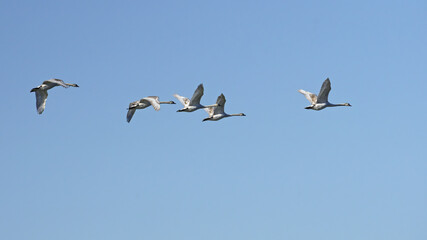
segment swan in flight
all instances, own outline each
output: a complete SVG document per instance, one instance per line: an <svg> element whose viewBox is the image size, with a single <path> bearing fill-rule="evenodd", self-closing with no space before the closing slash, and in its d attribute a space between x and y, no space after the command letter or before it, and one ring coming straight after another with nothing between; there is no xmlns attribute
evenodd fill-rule
<svg viewBox="0 0 427 240"><path fill-rule="evenodd" d="M129 105L127 116L127 122L130 122L137 108L138 109L143 109L148 107L151 105L157 111L161 110L160 109L160 104L175 104L175 102L171 101L163 102L159 101L159 100L158 96L150 96L146 97L134 102L131 102Z"/></svg>
<svg viewBox="0 0 427 240"><path fill-rule="evenodd" d="M205 110L209 115L209 117L202 120L205 121L217 121L221 119L226 117L237 116L247 116L243 113L235 114L228 114L224 112L224 108L226 100L224 95L222 93L217 99L216 106L217 104L217 106L205 108Z"/></svg>
<svg viewBox="0 0 427 240"><path fill-rule="evenodd" d="M217 106L217 104L212 105L204 106L200 104L201 97L202 97L204 93L204 89L203 84L200 84L195 91L190 101L187 97L184 97L177 94L172 95L179 100L184 106L185 107L181 109L176 112L192 112L202 108L205 108Z"/></svg>
<svg viewBox="0 0 427 240"><path fill-rule="evenodd" d="M328 96L331 89L331 84L329 78L327 78L323 83L320 91L318 96L312 93L302 90L303 89L297 90L304 95L311 104L310 106L304 108L306 109L321 110L327 107L346 106L352 106L348 103L338 104L333 104L328 101Z"/></svg>
<svg viewBox="0 0 427 240"><path fill-rule="evenodd" d="M76 87L80 87L76 84L72 84L66 83L62 80L53 78L45 81L40 85L30 90L32 91L29 92L35 92L36 98L36 105L38 113L38 114L42 114L45 108L46 100L48 96L47 90L57 86L61 86L65 88L68 88L69 86Z"/></svg>

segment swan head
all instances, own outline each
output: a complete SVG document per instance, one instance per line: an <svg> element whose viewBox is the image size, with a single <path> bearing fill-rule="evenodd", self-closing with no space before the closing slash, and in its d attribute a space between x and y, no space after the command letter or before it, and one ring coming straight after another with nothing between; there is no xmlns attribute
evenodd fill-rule
<svg viewBox="0 0 427 240"><path fill-rule="evenodd" d="M173 101L170 101L169 104L177 104Z"/></svg>
<svg viewBox="0 0 427 240"><path fill-rule="evenodd" d="M345 106L350 106L351 108L351 104L349 103L344 103Z"/></svg>
<svg viewBox="0 0 427 240"><path fill-rule="evenodd" d="M243 113L238 114L241 116L247 116Z"/></svg>
<svg viewBox="0 0 427 240"><path fill-rule="evenodd" d="M213 119L211 118L206 118L202 120L202 122L207 121Z"/></svg>
<svg viewBox="0 0 427 240"><path fill-rule="evenodd" d="M40 88L38 87L34 88L32 88L30 92L34 92L38 90Z"/></svg>

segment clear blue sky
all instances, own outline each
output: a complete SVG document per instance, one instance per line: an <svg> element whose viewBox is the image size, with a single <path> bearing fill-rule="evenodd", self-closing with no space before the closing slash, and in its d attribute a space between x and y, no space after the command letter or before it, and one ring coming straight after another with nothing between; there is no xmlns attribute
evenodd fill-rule
<svg viewBox="0 0 427 240"><path fill-rule="evenodd" d="M288 239L311 240L376 240L427 239L427 141L425 97L427 89L427 3L423 1L84 1L0 1L0 77L3 87L0 104L2 110L0 140L0 240L91 240L95 239L216 240L279 240ZM212 104L222 92L227 98L226 112L231 113L243 112L248 116L225 119L218 122L202 122L206 112L176 113L181 105L163 105L160 112L149 109L137 111L131 123L126 122L126 109L130 101L155 94L165 101L174 100L174 92L189 97L200 82L205 86L204 104ZM331 108L318 112L303 109L309 102L296 90L300 88L317 93L326 76L332 81L331 103L350 102L354 107ZM29 90L52 77L79 84L80 88L50 90L45 112L37 115L34 94Z"/></svg>

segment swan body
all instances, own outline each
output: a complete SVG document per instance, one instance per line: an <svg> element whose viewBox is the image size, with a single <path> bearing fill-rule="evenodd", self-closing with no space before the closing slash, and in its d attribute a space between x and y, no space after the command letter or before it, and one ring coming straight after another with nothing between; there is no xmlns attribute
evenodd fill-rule
<svg viewBox="0 0 427 240"><path fill-rule="evenodd" d="M181 109L176 112L191 112L195 111L199 109L211 107L216 106L216 104L212 105L205 106L200 104L200 101L204 93L204 89L203 84L200 84L195 91L191 99L191 100L185 97L184 97L177 94L172 95L179 100L184 106L185 107Z"/></svg>
<svg viewBox="0 0 427 240"><path fill-rule="evenodd" d="M304 108L306 109L311 109L319 111L327 107L348 106L352 106L348 103L338 104L333 104L328 101L328 96L331 89L331 84L329 78L327 78L323 83L320 91L318 95L312 93L301 89L299 90L298 91L305 96L307 100L311 103L311 105L307 107Z"/></svg>
<svg viewBox="0 0 427 240"><path fill-rule="evenodd" d="M223 118L234 116L247 116L243 113L233 114L228 114L224 112L224 108L226 100L224 95L222 93L217 99L216 106L205 108L205 110L209 115L209 117L202 120L205 121L217 121Z"/></svg>
<svg viewBox="0 0 427 240"><path fill-rule="evenodd" d="M61 86L65 88L67 88L71 86L74 87L80 87L76 84L72 84L66 83L62 80L53 78L45 81L40 85L30 90L32 91L29 92L35 92L36 98L36 105L38 113L38 114L42 114L45 108L46 102L46 100L48 96L47 90L57 86Z"/></svg>
<svg viewBox="0 0 427 240"><path fill-rule="evenodd" d="M131 102L129 105L127 116L127 122L130 122L134 114L137 109L144 109L150 106L154 106L152 107L157 111L161 110L160 109L160 104L175 104L175 102L171 101L163 102L159 101L159 97L157 96L148 96L137 101Z"/></svg>

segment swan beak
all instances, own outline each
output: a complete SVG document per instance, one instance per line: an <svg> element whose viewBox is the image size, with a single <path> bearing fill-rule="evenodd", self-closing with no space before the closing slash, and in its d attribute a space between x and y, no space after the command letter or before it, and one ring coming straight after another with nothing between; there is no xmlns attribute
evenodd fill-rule
<svg viewBox="0 0 427 240"><path fill-rule="evenodd" d="M75 87L79 87L76 83L75 86Z"/></svg>
<svg viewBox="0 0 427 240"><path fill-rule="evenodd" d="M209 120L211 118L206 118L201 121L203 122Z"/></svg>
<svg viewBox="0 0 427 240"><path fill-rule="evenodd" d="M172 101L171 104L176 104L176 103Z"/></svg>
<svg viewBox="0 0 427 240"><path fill-rule="evenodd" d="M353 105L349 104L347 105L351 107Z"/></svg>
<svg viewBox="0 0 427 240"><path fill-rule="evenodd" d="M242 115L242 116L246 116L243 112Z"/></svg>

